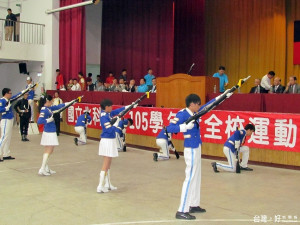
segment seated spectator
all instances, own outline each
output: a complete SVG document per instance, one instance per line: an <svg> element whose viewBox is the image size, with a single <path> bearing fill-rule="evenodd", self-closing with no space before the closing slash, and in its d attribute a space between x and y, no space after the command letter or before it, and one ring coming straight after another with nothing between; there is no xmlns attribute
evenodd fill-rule
<svg viewBox="0 0 300 225"><path fill-rule="evenodd" d="M281 85L281 79L279 77L275 77L274 80L273 84L274 82L274 84L271 89L271 92L274 93L283 93L285 89L285 87Z"/></svg>
<svg viewBox="0 0 300 225"><path fill-rule="evenodd" d="M299 85L296 83L297 79L295 76L290 76L289 79L289 81L285 90L284 93L288 93L292 94L296 93L300 93L300 85Z"/></svg>
<svg viewBox="0 0 300 225"><path fill-rule="evenodd" d="M152 79L156 77L152 74L153 72L151 68L148 68L147 71L148 72L147 75L144 76L145 82L147 86L152 86Z"/></svg>
<svg viewBox="0 0 300 225"><path fill-rule="evenodd" d="M110 84L108 83L104 83L104 91L105 91L109 92L110 90Z"/></svg>
<svg viewBox="0 0 300 225"><path fill-rule="evenodd" d="M110 84L109 91L114 92L118 92L119 90L119 86L117 82L117 79L115 79L114 78L113 83L111 86Z"/></svg>
<svg viewBox="0 0 300 225"><path fill-rule="evenodd" d="M73 91L81 91L81 87L76 78L74 78L73 81L73 85L71 89Z"/></svg>
<svg viewBox="0 0 300 225"><path fill-rule="evenodd" d="M95 86L95 91L105 91L105 87L102 81L99 81L97 84L97 86Z"/></svg>
<svg viewBox="0 0 300 225"><path fill-rule="evenodd" d="M103 86L103 82L101 80L101 76L99 75L97 75L96 79L97 79L94 86L97 87L99 82L101 82Z"/></svg>
<svg viewBox="0 0 300 225"><path fill-rule="evenodd" d="M261 85L266 91L267 94L271 88L271 79L275 76L275 72L273 71L269 71L268 74L267 74L263 77L261 81Z"/></svg>
<svg viewBox="0 0 300 225"><path fill-rule="evenodd" d="M87 82L87 91L94 91L95 87L94 89L94 83L93 85L92 80L89 76L86 80Z"/></svg>
<svg viewBox="0 0 300 225"><path fill-rule="evenodd" d="M79 83L82 91L85 91L86 90L86 86L85 79L82 72L80 72L78 73Z"/></svg>
<svg viewBox="0 0 300 225"><path fill-rule="evenodd" d="M266 93L266 91L260 84L261 80L257 78L254 82L255 86L251 88L250 93Z"/></svg>
<svg viewBox="0 0 300 225"><path fill-rule="evenodd" d="M125 69L123 69L119 78L119 80L122 79L124 80L124 84L127 83L127 70Z"/></svg>
<svg viewBox="0 0 300 225"><path fill-rule="evenodd" d="M92 81L92 73L88 73L88 78L91 78Z"/></svg>
<svg viewBox="0 0 300 225"><path fill-rule="evenodd" d="M140 81L140 86L137 87L137 92L143 93L141 92L147 92L149 88L148 87L145 82L146 82L144 78L141 78Z"/></svg>
<svg viewBox="0 0 300 225"><path fill-rule="evenodd" d="M73 85L73 79L70 79L67 85L67 90L71 90L71 89Z"/></svg>
<svg viewBox="0 0 300 225"><path fill-rule="evenodd" d="M119 80L119 90L118 91L122 92L126 91L126 85L124 84L124 80L125 79L121 78Z"/></svg>
<svg viewBox="0 0 300 225"><path fill-rule="evenodd" d="M156 93L156 78L153 78L152 81L152 86L150 86L149 91L153 93Z"/></svg>
<svg viewBox="0 0 300 225"><path fill-rule="evenodd" d="M109 72L109 75L106 79L105 83L112 85L110 84L112 84L114 79L115 79L112 72Z"/></svg>
<svg viewBox="0 0 300 225"><path fill-rule="evenodd" d="M135 81L134 79L131 79L129 84L127 88L127 91L130 92L136 92L136 88Z"/></svg>

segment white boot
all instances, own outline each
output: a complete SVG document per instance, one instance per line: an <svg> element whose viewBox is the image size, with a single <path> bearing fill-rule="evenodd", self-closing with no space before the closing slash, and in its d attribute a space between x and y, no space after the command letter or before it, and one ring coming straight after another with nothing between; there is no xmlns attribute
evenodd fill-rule
<svg viewBox="0 0 300 225"><path fill-rule="evenodd" d="M56 171L50 169L48 165L49 164L46 164L45 168L45 172L46 171L52 175L52 174L56 174Z"/></svg>
<svg viewBox="0 0 300 225"><path fill-rule="evenodd" d="M107 188L103 186L103 184L105 177L105 171L101 171L100 174L99 184L97 188L97 192L100 193L107 193L108 191L108 189Z"/></svg>
<svg viewBox="0 0 300 225"><path fill-rule="evenodd" d="M117 187L116 187L111 184L110 175L110 171L109 169L105 177L105 187L109 190L117 190Z"/></svg>
<svg viewBox="0 0 300 225"><path fill-rule="evenodd" d="M38 173L40 175L48 176L51 175L49 172L47 172L45 168L46 168L46 166L48 159L49 155L48 153L44 153L43 156L42 165Z"/></svg>

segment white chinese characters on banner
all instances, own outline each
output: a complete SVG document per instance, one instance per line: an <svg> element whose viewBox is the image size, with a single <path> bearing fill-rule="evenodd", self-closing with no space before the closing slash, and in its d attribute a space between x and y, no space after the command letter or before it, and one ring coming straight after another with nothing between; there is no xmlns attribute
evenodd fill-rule
<svg viewBox="0 0 300 225"><path fill-rule="evenodd" d="M91 112L92 116L91 114L93 124L95 125L99 124L97 125L101 126L100 121L100 108L98 107L93 107L92 110L92 114Z"/></svg>
<svg viewBox="0 0 300 225"><path fill-rule="evenodd" d="M253 117L255 118L250 117L249 119L252 124L255 125L255 133L252 134L248 142L249 143L253 142L252 141L256 144L267 145L269 145L268 126L270 122L269 123L269 118Z"/></svg>
<svg viewBox="0 0 300 225"><path fill-rule="evenodd" d="M204 134L204 137L208 138L217 139L222 139L222 137L221 135L217 135L217 133L220 133L220 129L216 128L223 124L223 122L219 119L218 118L215 114L212 114L209 118L204 121L204 123L208 125L209 127L206 128L207 133Z"/></svg>
<svg viewBox="0 0 300 225"><path fill-rule="evenodd" d="M296 142L297 126L294 124L292 119L289 119L289 123L287 123L287 119L276 119L275 122L275 140L274 145L276 146L280 146L291 147L291 148L295 147Z"/></svg>
<svg viewBox="0 0 300 225"><path fill-rule="evenodd" d="M71 106L69 107L67 113L68 111L67 117L67 121L71 123L75 122L74 113L74 106Z"/></svg>
<svg viewBox="0 0 300 225"><path fill-rule="evenodd" d="M162 112L156 111L151 111L150 116L150 129L151 127L154 134L155 132L155 134L160 130L163 128L163 123Z"/></svg>
<svg viewBox="0 0 300 225"><path fill-rule="evenodd" d="M227 138L229 138L232 134L233 133L236 131L237 127L240 129L244 129L243 123L246 121L238 116L236 118L232 118L231 120L231 115L228 115L228 117L226 121L224 122L227 124L225 132L226 135L227 133Z"/></svg>

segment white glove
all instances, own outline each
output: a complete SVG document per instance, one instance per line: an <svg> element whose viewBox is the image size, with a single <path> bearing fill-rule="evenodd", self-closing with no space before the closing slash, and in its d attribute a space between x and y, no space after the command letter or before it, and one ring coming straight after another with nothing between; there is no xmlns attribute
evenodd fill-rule
<svg viewBox="0 0 300 225"><path fill-rule="evenodd" d="M47 123L49 123L53 121L54 121L53 115L52 113L51 117L50 117L47 119L46 120Z"/></svg>
<svg viewBox="0 0 300 225"><path fill-rule="evenodd" d="M194 126L194 121L192 121L187 124L184 123L179 125L180 129L180 132L186 132L188 130L192 129Z"/></svg>
<svg viewBox="0 0 300 225"><path fill-rule="evenodd" d="M240 146L240 141L235 141L235 147L237 150Z"/></svg>
<svg viewBox="0 0 300 225"><path fill-rule="evenodd" d="M117 117L117 119L115 123L114 122L113 126L118 127L120 121L120 117Z"/></svg>
<svg viewBox="0 0 300 225"><path fill-rule="evenodd" d="M9 102L8 100L8 104L5 108L5 111L9 111L9 110L11 106L10 100Z"/></svg>
<svg viewBox="0 0 300 225"><path fill-rule="evenodd" d="M229 93L227 93L226 96L228 99L232 94L233 96L233 92Z"/></svg>

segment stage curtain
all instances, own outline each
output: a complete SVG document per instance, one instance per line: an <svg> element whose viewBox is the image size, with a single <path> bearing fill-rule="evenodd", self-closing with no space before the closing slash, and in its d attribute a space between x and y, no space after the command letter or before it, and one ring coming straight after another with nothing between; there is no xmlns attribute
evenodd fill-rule
<svg viewBox="0 0 300 225"><path fill-rule="evenodd" d="M127 68L128 79L133 78L139 83L139 79L146 75L148 66L152 68L155 76L168 76L173 74L173 50L174 46L173 33L173 0L153 0L149 1L133 0L105 0L103 3L103 8L101 52L101 76L106 77L109 71L114 72L116 78L119 78L122 69Z"/></svg>
<svg viewBox="0 0 300 225"><path fill-rule="evenodd" d="M194 75L205 75L205 23L204 19L205 5L206 0L174 0L175 5L174 16L174 73L187 73L193 62L195 65L191 74Z"/></svg>
<svg viewBox="0 0 300 225"><path fill-rule="evenodd" d="M249 92L254 83L254 78L261 78L271 70L274 70L277 76L281 78L284 85L286 77L286 56L287 52L286 45L286 0L232 0L228 1L220 0L211 0L206 1L205 12L206 46L206 71L209 76L215 73L220 65L226 66L226 73L229 77L229 86L236 84L240 78L252 75L251 79L240 89L244 93ZM298 10L298 20L300 14ZM293 2L296 4L297 0Z"/></svg>
<svg viewBox="0 0 300 225"><path fill-rule="evenodd" d="M78 7L71 9L65 10L60 12L59 19L59 67L64 77L64 82L67 83L69 79L73 78L77 78L78 72L82 71L85 76L86 66L86 41L85 16L85 7ZM60 0L60 7L64 6L78 3L83 1L81 0Z"/></svg>

